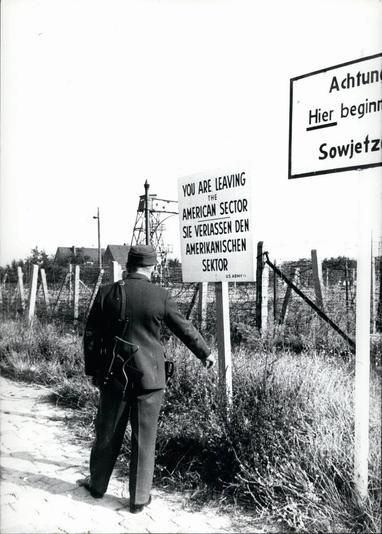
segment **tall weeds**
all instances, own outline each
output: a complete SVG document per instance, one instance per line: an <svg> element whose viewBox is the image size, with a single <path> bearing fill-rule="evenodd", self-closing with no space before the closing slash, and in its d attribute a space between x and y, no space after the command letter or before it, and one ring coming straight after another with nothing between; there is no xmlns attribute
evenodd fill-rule
<svg viewBox="0 0 382 534"><path fill-rule="evenodd" d="M72 407L82 407L89 403L94 403L97 394L84 378L81 339L74 333L65 333L52 324L43 324L35 320L32 327L28 327L23 321L9 321L0 324L0 370L2 375L19 380L50 386L52 390L52 395L54 399L64 405Z"/></svg>
<svg viewBox="0 0 382 534"><path fill-rule="evenodd" d="M220 392L216 374L208 374L181 349L175 348L178 372L168 390L158 437L158 475L163 480L181 482L185 488L211 489L219 492L222 498L230 498L267 514L298 531L319 532L380 532L381 480L381 443L380 382L375 377L372 383L370 431L371 446L370 459L370 498L361 506L357 501L353 485L353 364L310 354L301 355L239 352L234 355L232 407L228 413L219 399Z"/></svg>
<svg viewBox="0 0 382 534"><path fill-rule="evenodd" d="M196 498L213 495L222 501L241 504L297 532L365 532L376 533L381 531L381 378L373 371L371 386L369 497L366 502L358 503L353 485L353 394L354 368L352 359L345 360L326 353L304 352L297 355L286 352L275 352L265 344L258 351L238 350L233 356L233 400L230 408L225 405L216 370L208 371L181 345L170 340L166 350L176 363L176 372L167 389L158 431L157 456L155 479L158 484L192 490ZM31 330L21 323L10 322L0 325L0 371L7 376L49 385L54 392L54 401L81 409L81 434L91 438L89 422L94 415L97 393L84 377L83 370L81 340L75 333L65 334L52 326L36 323ZM129 443L126 439L124 453L127 457Z"/></svg>

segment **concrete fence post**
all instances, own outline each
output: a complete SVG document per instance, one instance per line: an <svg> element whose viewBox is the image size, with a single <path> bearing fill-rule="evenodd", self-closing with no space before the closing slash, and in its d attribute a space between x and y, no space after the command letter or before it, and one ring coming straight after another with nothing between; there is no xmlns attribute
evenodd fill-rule
<svg viewBox="0 0 382 534"><path fill-rule="evenodd" d="M31 324L33 320L35 309L37 290L38 274L39 268L40 267L36 264L33 265L33 270L31 283L29 297L28 319L28 323Z"/></svg>
<svg viewBox="0 0 382 534"><path fill-rule="evenodd" d="M48 289L46 276L45 269L41 268L40 271L41 281L46 309L49 310L50 308L50 302Z"/></svg>
<svg viewBox="0 0 382 534"><path fill-rule="evenodd" d="M112 274L113 282L116 282L122 278L121 268L120 264L116 261L113 261L112 264Z"/></svg>

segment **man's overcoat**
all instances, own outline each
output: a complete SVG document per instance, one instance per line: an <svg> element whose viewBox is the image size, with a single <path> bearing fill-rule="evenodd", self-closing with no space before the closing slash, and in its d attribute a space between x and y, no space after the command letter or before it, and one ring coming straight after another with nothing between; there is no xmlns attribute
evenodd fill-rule
<svg viewBox="0 0 382 534"><path fill-rule="evenodd" d="M201 361L209 356L210 350L202 337L190 321L186 320L180 312L168 291L159 286L153 284L146 276L136 273L128 275L124 281L102 286L98 292L87 322L84 340L85 372L88 376L96 377L105 372L103 357L104 353L103 348L110 346L115 335L121 335L124 321L121 321L121 288L126 294L126 316L128 324L124 337L134 348L134 366L143 374L140 384L141 389L161 389L165 387L165 351L160 339L162 321Z"/></svg>

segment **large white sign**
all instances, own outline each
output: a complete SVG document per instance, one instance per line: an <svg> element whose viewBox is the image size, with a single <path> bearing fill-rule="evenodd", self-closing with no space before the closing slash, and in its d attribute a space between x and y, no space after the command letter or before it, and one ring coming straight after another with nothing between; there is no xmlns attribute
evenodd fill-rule
<svg viewBox="0 0 382 534"><path fill-rule="evenodd" d="M290 83L290 126L289 149L289 179L315 175L374 167L382 165L382 54L378 54L293 78Z"/></svg>
<svg viewBox="0 0 382 534"><path fill-rule="evenodd" d="M251 234L253 230L253 224L251 214L251 189L250 178L245 170L239 169L230 172L218 172L210 174L200 174L179 179L178 191L181 249L183 282L254 281L254 255Z"/></svg>

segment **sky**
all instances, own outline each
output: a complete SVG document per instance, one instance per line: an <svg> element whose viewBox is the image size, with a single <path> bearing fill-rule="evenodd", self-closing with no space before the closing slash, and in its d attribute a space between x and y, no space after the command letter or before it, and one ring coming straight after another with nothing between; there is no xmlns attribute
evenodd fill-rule
<svg viewBox="0 0 382 534"><path fill-rule="evenodd" d="M288 180L289 106L290 78L382 52L382 4L380 0L138 0L2 0L1 7L1 111L0 265L28 256L35 245L53 255L58 246L97 247L97 221L92 218L100 208L101 246L131 242L140 194L144 194L145 180L160 199L178 200L178 178L199 173L213 174L216 169L248 168L253 192L254 241L263 240L273 259L308 257L314 247L322 257L356 254L359 224L366 209L370 214L374 241L381 240L382 167ZM180 242L178 216L167 220L164 240L175 248L173 255L179 257Z"/></svg>

